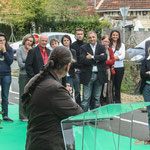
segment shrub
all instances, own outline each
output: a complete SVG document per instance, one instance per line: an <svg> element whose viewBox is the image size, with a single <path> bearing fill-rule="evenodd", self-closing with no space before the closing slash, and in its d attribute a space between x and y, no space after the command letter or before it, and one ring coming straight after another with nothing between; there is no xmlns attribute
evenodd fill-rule
<svg viewBox="0 0 150 150"><path fill-rule="evenodd" d="M122 92L130 94L135 94L135 91L138 84L140 80L140 71L136 63L128 60L127 59L124 63L125 67L125 71L122 83Z"/></svg>

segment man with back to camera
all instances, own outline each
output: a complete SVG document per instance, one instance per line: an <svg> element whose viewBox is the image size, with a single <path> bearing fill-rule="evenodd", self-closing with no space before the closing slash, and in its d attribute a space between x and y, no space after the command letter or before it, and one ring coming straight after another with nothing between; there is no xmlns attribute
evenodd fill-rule
<svg viewBox="0 0 150 150"><path fill-rule="evenodd" d="M83 85L83 101L81 102L81 106L85 112L88 111L89 108L92 109L96 108L100 106L100 97L102 89L102 85L106 82L107 82L106 68L106 64L105 62L107 58L104 45L97 43L97 34L93 31L89 31L87 35L87 38L89 43L82 45L80 51L80 60L82 65L81 72L80 80Z"/></svg>
<svg viewBox="0 0 150 150"><path fill-rule="evenodd" d="M80 105L81 103L80 93L80 71L81 67L80 58L80 47L84 44L86 43L83 42L84 34L84 29L80 28L77 28L76 31L76 36L77 40L71 44L71 49L72 49L76 50L77 62L77 66L76 64L77 69L76 70L76 74L78 78L78 81L77 79L76 84L77 84L79 85L75 87L79 87L79 89L75 89L75 91L79 91L78 93L79 93L77 97L75 98L77 103Z"/></svg>
<svg viewBox="0 0 150 150"><path fill-rule="evenodd" d="M47 63L48 57L50 54L50 50L46 47L48 42L48 36L44 35L41 35L39 39L39 44L34 48L30 50L27 56L27 58L25 64L26 71L29 78L31 78L37 74L39 73L43 66L44 65Z"/></svg>

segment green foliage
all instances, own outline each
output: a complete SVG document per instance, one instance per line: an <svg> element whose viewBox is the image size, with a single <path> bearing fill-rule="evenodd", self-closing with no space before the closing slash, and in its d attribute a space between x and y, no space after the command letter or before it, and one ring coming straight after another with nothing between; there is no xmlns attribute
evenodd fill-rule
<svg viewBox="0 0 150 150"><path fill-rule="evenodd" d="M73 19L77 16L81 16L82 15L83 17L83 13L84 11L87 7L86 2L85 4L86 0L73 0L75 1L69 0L49 0L48 2L49 6L48 4L46 8L47 15L48 17L53 18L56 20L64 20L64 21L66 20Z"/></svg>
<svg viewBox="0 0 150 150"><path fill-rule="evenodd" d="M133 62L126 60L125 63L125 71L122 83L122 92L130 94L134 94L136 87L140 79L140 70L138 68L136 63L134 62Z"/></svg>
<svg viewBox="0 0 150 150"><path fill-rule="evenodd" d="M86 39L87 32L91 31L92 30L96 32L98 36L99 39L101 35L101 27L105 26L105 27L109 28L110 27L110 23L107 21L99 21L99 18L96 16L90 16L90 18L86 17L78 17L72 20L60 21L62 20L56 21L54 21L52 20L46 23L43 23L42 28L41 26L41 30L42 32L47 31L49 31L49 28L51 28L51 31L64 32L66 32L70 33L75 34L75 32L76 28L80 28L79 27L84 29L85 31L85 41Z"/></svg>
<svg viewBox="0 0 150 150"><path fill-rule="evenodd" d="M9 0L11 3L11 5L7 6L8 11L9 9L9 14L3 14L3 20L4 22L19 28L20 31L24 30L24 27L32 23L33 22L38 26L40 26L40 24L45 18L46 15L45 10L46 4L48 0L30 0Z"/></svg>

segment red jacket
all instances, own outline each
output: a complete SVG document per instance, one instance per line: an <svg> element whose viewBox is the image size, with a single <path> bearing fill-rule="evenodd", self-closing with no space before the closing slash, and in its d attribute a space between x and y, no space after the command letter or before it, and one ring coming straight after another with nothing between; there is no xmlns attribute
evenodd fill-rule
<svg viewBox="0 0 150 150"><path fill-rule="evenodd" d="M112 49L113 48L109 48L110 59L108 60L106 60L106 68L110 68L112 74L115 74L115 71L113 66L115 61L114 53Z"/></svg>

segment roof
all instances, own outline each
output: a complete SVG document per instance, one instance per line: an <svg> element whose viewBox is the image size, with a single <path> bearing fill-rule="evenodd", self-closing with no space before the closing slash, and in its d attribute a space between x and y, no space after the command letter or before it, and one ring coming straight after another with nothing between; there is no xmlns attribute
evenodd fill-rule
<svg viewBox="0 0 150 150"><path fill-rule="evenodd" d="M11 2L9 1L1 0L0 5L0 11L3 13L8 13L10 8L11 8ZM7 7L7 8L6 9L6 7Z"/></svg>
<svg viewBox="0 0 150 150"><path fill-rule="evenodd" d="M112 10L119 10L120 7L130 7L130 10L134 11L135 10L141 10L145 9L143 10L149 9L150 11L150 0L98 0L96 0L100 2L96 5L96 7L97 11L101 11Z"/></svg>

